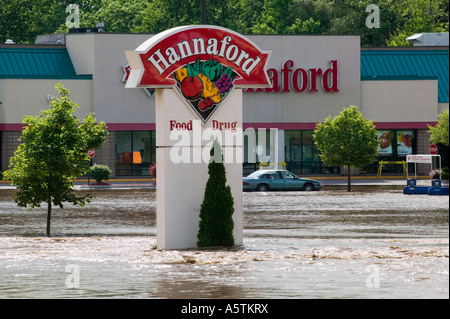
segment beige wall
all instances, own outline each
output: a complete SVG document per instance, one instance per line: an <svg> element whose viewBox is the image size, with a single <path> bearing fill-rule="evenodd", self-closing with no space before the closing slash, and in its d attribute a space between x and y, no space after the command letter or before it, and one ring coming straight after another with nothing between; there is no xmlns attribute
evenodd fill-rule
<svg viewBox="0 0 450 319"><path fill-rule="evenodd" d="M92 80L46 80L38 79L34 80L30 79L0 79L0 92L5 92L2 96L2 104L0 104L0 123L7 124L21 124L23 116L30 115L36 116L40 114L42 110L50 108L50 103L47 99L47 94L57 97L60 96L54 87L60 82L71 91L70 98L80 106L75 113L80 119L85 117L88 114L93 111L92 96Z"/></svg>
<svg viewBox="0 0 450 319"><path fill-rule="evenodd" d="M361 81L362 110L365 117L372 120L373 119L377 122L433 122L437 120L438 108L437 94L438 90L438 84L437 80L415 80L391 81Z"/></svg>
<svg viewBox="0 0 450 319"><path fill-rule="evenodd" d="M360 81L360 41L358 36L261 36L253 35L247 37L263 49L272 51L268 67L280 70L284 62L288 60L294 61L293 69L300 68L330 68L329 60L338 60L339 92L325 93L318 84L319 93L292 92L267 93L263 92L255 93L244 92L243 119L245 123L265 122L276 123L313 123L322 121L330 115L335 117L343 108L353 104L359 106L367 118L380 122L435 122L438 114L449 107L448 103L437 103L437 80L403 81ZM124 51L134 49L149 38L152 34L122 34L98 33L96 34L66 34L66 45L77 74L93 74L93 80L62 80L63 84L72 91L72 99L81 106L77 115L82 116L90 112L96 113L97 120L109 123L155 123L155 98L151 98L141 89L125 89L122 81L123 73L122 66L127 63ZM45 94L57 95L54 87L59 80L0 79L0 91L2 102L0 106L0 123L21 123L23 115L35 115L49 106Z"/></svg>
<svg viewBox="0 0 450 319"><path fill-rule="evenodd" d="M449 103L438 103L438 114L442 114L444 110L445 110L449 109Z"/></svg>
<svg viewBox="0 0 450 319"><path fill-rule="evenodd" d="M317 84L319 92L313 93L298 93L293 91L288 93L244 93L244 122L318 122L330 115L337 115L345 106L361 104L360 75L360 36L247 36L262 49L272 51L268 67L280 70L283 63L291 59L294 63L293 69L321 68L324 70L330 67L329 60L338 60L339 92L327 93L322 90L319 80ZM98 119L110 123L155 123L155 98L149 98L142 89L125 89L122 80L123 73L122 66L127 63L124 51L133 50L153 35L150 34L68 34L66 44L76 70L80 74L93 73L94 109Z"/></svg>
<svg viewBox="0 0 450 319"><path fill-rule="evenodd" d="M95 70L95 36L92 32L91 34L66 34L66 47L68 51L74 67L77 74L80 75L94 74Z"/></svg>
<svg viewBox="0 0 450 319"><path fill-rule="evenodd" d="M244 122L283 122L287 123L298 122L303 123L320 122L330 115L335 116L345 107L361 104L360 75L360 38L356 36L250 36L248 37L263 49L272 51L269 63L269 68L281 69L283 63L291 59L294 63L293 69L302 68L306 70L310 68L320 68L324 70L330 68L329 60L338 60L338 84L339 92L326 93L322 90L319 80L317 84L318 92L295 92L291 87L291 92L267 93L244 93Z"/></svg>
<svg viewBox="0 0 450 319"><path fill-rule="evenodd" d="M155 117L154 98L150 98L142 89L125 89L125 83L122 82L123 72L122 68L127 62L124 52L127 50L134 50L143 42L152 36L151 35L141 34L115 34L102 33L98 34L66 34L66 46L71 57L77 74L93 74L93 99L94 111L98 120L110 123L155 123Z"/></svg>
<svg viewBox="0 0 450 319"><path fill-rule="evenodd" d="M322 121L329 116L336 116L345 106L358 105L366 117L379 122L433 122L437 120L436 116L448 107L448 103L437 103L437 80L399 81L360 81L360 38L355 36L266 36L251 35L247 37L263 49L272 51L268 67L280 71L284 62L291 59L294 63L292 69L301 68L320 68L324 70L330 67L329 60L338 60L339 92L325 93L318 82L318 92L312 93L295 91L274 93L258 92L252 93L244 92L243 117L244 123L313 123ZM99 33L95 34L67 34L66 45L75 68L78 74L93 74L92 89L92 110L96 113L97 119L110 123L155 123L155 98L148 97L142 89L125 89L122 81L123 71L121 67L127 63L124 51L133 50L153 35L151 34L122 34ZM279 74L281 84L282 74Z"/></svg>

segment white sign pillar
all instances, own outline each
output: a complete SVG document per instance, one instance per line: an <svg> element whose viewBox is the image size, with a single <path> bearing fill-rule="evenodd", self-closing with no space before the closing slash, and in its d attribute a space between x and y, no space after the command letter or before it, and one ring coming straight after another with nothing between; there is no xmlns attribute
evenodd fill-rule
<svg viewBox="0 0 450 319"><path fill-rule="evenodd" d="M177 93L172 89L156 89L156 98L157 190L157 246L164 249L185 248L196 247L199 222L200 207L203 200L208 174L209 153L211 148L211 143L216 136L222 147L227 178L227 183L231 189L234 200L234 212L233 216L235 245L243 245L242 188L242 160L235 157L242 154L242 141L233 145L225 143L225 135L234 137L223 130L213 129L212 121L203 127L200 120L193 118L192 114L184 105ZM242 129L242 89L236 89L217 113L213 116L212 120L224 123L229 123L231 119L238 124L237 130ZM237 138L243 134L236 134ZM234 155L234 160L229 158ZM178 125L179 129L173 128Z"/></svg>
<svg viewBox="0 0 450 319"><path fill-rule="evenodd" d="M221 145L228 186L231 190L234 202L233 231L235 245L243 245L242 183L243 138L242 131L242 87L270 87L270 82L265 68L270 53L263 51L244 37L230 30L213 26L191 26L170 29L151 38L133 51L125 52L131 68L126 87L149 87L156 88L156 106L157 228L157 247L163 249L179 249L196 247L201 205L203 201L206 183L208 179L208 167L212 143L215 139Z"/></svg>

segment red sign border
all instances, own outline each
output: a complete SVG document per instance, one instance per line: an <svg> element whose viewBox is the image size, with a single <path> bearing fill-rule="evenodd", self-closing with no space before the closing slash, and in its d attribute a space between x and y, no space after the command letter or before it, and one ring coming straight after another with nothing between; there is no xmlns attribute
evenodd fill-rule
<svg viewBox="0 0 450 319"><path fill-rule="evenodd" d="M127 51L126 55L131 67L130 75L127 82L126 87L142 87L165 88L171 88L175 85L175 81L169 77L176 69L196 60L200 56L206 59L213 58L224 64L227 62L231 66L237 64L223 57L224 53L221 49L222 56L207 54L194 54L184 58L172 64L163 71L164 75L159 77L153 75L146 69L145 65L149 58L157 53L159 45L165 44L179 40L186 38L185 32L190 32L190 38L196 35L199 36L202 32L221 36L225 46L227 36L238 41L242 51L242 47L253 52L258 52L258 57L248 58L249 63L251 59L255 60L260 59L257 64L261 62L260 66L254 68L255 74L251 73L247 75L240 69L234 69L239 76L233 83L237 88L270 88L272 85L267 72L267 65L272 51L261 50L257 45L247 38L236 32L222 27L209 25L199 25L197 26L183 26L170 29L160 33L150 38L133 51ZM156 79L160 82L150 82ZM239 62L243 62L242 58ZM239 60L239 56L236 61Z"/></svg>

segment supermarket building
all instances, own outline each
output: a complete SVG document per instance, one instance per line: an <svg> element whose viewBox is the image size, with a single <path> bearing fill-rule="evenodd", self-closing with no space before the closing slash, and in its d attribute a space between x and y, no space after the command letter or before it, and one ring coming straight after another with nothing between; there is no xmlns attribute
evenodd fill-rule
<svg viewBox="0 0 450 319"><path fill-rule="evenodd" d="M266 148L273 148L273 162L285 162L290 170L300 175L345 173L343 168L327 166L321 162L312 137L316 123L322 122L329 116L335 117L345 107L356 105L367 119L373 120L381 140L378 160L401 161L409 154L427 154L429 143L428 125L436 125L438 114L449 108L449 54L448 39L446 46L419 46L395 48L360 48L360 36L250 35L249 39L263 49L272 51L268 66L268 73L273 85L270 89L245 90L243 96L243 128L266 129ZM156 161L155 102L154 91L146 89L126 89L127 62L124 52L135 48L152 36L151 34L115 34L95 32L40 36L34 45L0 44L0 172L8 169L9 159L17 148L22 127L22 116L37 115L44 109L50 108L50 99L56 94L55 85L60 82L71 91L71 99L81 107L75 113L80 119L93 111L97 120L106 122L109 132L107 142L96 153L94 162L110 166L114 176L149 176L149 164ZM256 169L257 163L248 163L247 155L252 152L258 153L258 147L253 150L244 140L244 175ZM377 161L355 173L376 173ZM399 168L392 164L391 171L398 172Z"/></svg>

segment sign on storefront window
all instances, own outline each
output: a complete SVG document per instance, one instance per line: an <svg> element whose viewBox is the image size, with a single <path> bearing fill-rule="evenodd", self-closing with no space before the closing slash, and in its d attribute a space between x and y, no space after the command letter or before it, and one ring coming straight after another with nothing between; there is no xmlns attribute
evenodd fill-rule
<svg viewBox="0 0 450 319"><path fill-rule="evenodd" d="M397 133L397 152L399 156L405 156L411 154L412 154L412 150L413 134L412 130L398 130Z"/></svg>
<svg viewBox="0 0 450 319"><path fill-rule="evenodd" d="M378 143L379 141L378 151L380 156L388 156L392 155L392 133L394 133L390 130L381 130L379 131L378 132Z"/></svg>

